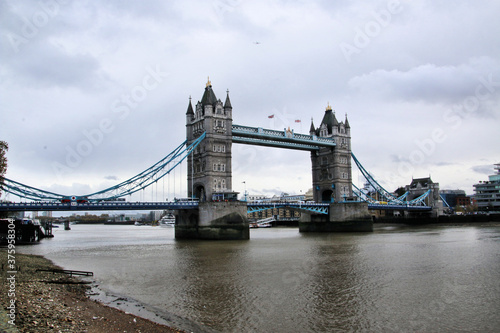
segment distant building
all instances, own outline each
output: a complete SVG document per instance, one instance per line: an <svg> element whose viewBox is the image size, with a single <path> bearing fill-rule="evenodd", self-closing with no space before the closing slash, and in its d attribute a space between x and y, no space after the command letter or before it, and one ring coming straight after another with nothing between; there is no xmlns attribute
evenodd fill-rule
<svg viewBox="0 0 500 333"><path fill-rule="evenodd" d="M434 183L430 177L425 178L418 178L412 179L411 183L404 188L409 193L407 197L408 202L415 199L424 194L429 190L430 192L424 201L427 206L432 206L432 212L433 216L438 216L443 214L443 203L440 196L439 189L439 183Z"/></svg>
<svg viewBox="0 0 500 333"><path fill-rule="evenodd" d="M452 209L458 205L463 205L464 200L468 199L469 203L464 205L466 205L470 204L470 199L467 198L464 190L442 190L439 192L445 206L450 206L448 207ZM459 198L461 203L459 203Z"/></svg>
<svg viewBox="0 0 500 333"><path fill-rule="evenodd" d="M456 198L456 205L461 206L468 206L472 204L472 202L471 197L467 196L459 196L457 197Z"/></svg>
<svg viewBox="0 0 500 333"><path fill-rule="evenodd" d="M477 184L473 185L475 194L474 193L474 198L480 211L500 211L500 163L494 165L494 168L497 174L490 175L488 181L481 181Z"/></svg>
<svg viewBox="0 0 500 333"><path fill-rule="evenodd" d="M301 218L301 213L300 211L285 207L286 208L275 208L257 212L248 213L247 217L252 221L256 221L268 218L273 217L277 220L282 221L297 221ZM274 195L270 197L263 195L248 195L249 202L260 203L285 202L303 202L306 200L307 194L291 195L287 193L283 193L280 195ZM307 192L310 192L310 198L312 201L312 188Z"/></svg>
<svg viewBox="0 0 500 333"><path fill-rule="evenodd" d="M305 194L304 200L307 201L313 201L314 199L313 194L314 196L313 191L313 190L311 187Z"/></svg>
<svg viewBox="0 0 500 333"><path fill-rule="evenodd" d="M258 202L268 200L268 197L264 195L248 195L248 201L251 202Z"/></svg>

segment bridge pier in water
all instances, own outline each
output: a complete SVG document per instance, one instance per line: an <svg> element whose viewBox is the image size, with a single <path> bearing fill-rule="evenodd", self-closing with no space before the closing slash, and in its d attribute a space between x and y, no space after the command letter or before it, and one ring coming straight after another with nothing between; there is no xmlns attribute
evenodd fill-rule
<svg viewBox="0 0 500 333"><path fill-rule="evenodd" d="M368 209L368 204L364 202L341 202L339 203L331 203L329 209L329 215L302 213L299 223L299 232L373 232L373 221Z"/></svg>
<svg viewBox="0 0 500 333"><path fill-rule="evenodd" d="M246 202L233 201L231 202L200 202L197 210L179 210L176 212L175 239L195 239L218 240L249 240L249 225L247 217L247 206Z"/></svg>

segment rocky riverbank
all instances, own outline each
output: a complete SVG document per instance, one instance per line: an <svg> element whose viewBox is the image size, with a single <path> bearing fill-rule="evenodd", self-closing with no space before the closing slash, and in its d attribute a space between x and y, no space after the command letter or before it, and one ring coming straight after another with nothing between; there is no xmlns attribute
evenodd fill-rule
<svg viewBox="0 0 500 333"><path fill-rule="evenodd" d="M120 310L106 306L90 299L86 294L88 287L82 280L59 273L45 272L40 270L61 269L48 260L40 256L17 254L13 257L8 258L7 248L2 248L0 252L0 261L2 265L0 272L1 281L0 288L0 332L7 332L128 332L182 332L124 312ZM14 262L14 267L10 266ZM15 303L11 302L15 299Z"/></svg>

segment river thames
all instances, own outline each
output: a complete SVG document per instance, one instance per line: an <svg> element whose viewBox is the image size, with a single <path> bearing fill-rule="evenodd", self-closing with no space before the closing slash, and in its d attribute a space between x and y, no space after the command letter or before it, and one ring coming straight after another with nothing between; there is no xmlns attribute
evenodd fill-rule
<svg viewBox="0 0 500 333"><path fill-rule="evenodd" d="M347 331L382 332L498 332L500 328L500 224L494 223L475 226L435 226L375 225L374 233L302 234L295 228L252 229L249 241L175 241L173 228L144 226L72 225L72 230L54 229L55 238L42 240L38 245L17 247L19 252L43 255L65 269L93 271L95 284L103 291L102 296L131 312L140 312L144 307L156 313L156 320L196 331L237 332L343 332Z"/></svg>

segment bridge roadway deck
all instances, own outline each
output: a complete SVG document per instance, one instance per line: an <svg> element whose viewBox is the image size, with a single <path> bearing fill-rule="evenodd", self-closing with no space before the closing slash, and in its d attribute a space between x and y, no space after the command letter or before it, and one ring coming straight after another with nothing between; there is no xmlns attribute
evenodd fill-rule
<svg viewBox="0 0 500 333"><path fill-rule="evenodd" d="M188 201L180 201L176 202L98 202L80 203L40 202L12 203L4 202L0 203L0 211L88 211L111 210L166 210L189 209L194 209L198 208L198 202ZM288 207L303 210L307 210L313 213L328 214L329 203L308 203L286 202L276 202L272 203L248 203L248 212L252 212L275 208L284 208ZM374 210L395 210L418 211L429 211L433 208L429 206L412 206L373 204L369 204L367 209Z"/></svg>
<svg viewBox="0 0 500 333"><path fill-rule="evenodd" d="M96 202L80 203L72 202L68 203L52 202L39 202L17 203L0 203L0 211L88 211L111 210L164 210L187 209L194 209L198 207L198 202L184 201L177 202Z"/></svg>

